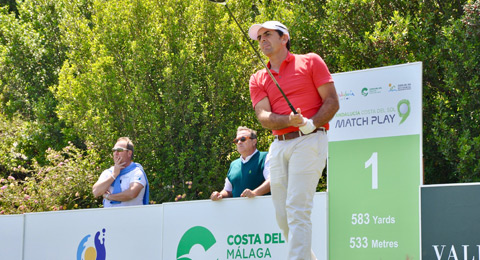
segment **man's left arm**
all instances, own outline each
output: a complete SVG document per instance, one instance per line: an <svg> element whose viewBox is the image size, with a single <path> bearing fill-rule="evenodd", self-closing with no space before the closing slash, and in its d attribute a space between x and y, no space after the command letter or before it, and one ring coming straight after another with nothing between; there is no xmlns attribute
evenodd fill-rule
<svg viewBox="0 0 480 260"><path fill-rule="evenodd" d="M315 115L311 118L313 122L316 127L320 127L324 125L330 121L334 117L335 113L339 110L339 102L337 93L333 82L329 82L317 88L319 94L322 99L323 103L322 105Z"/></svg>
<svg viewBox="0 0 480 260"><path fill-rule="evenodd" d="M141 191L144 187L141 183L136 182L132 182L127 190L123 191L119 193L111 194L104 194L103 197L109 199L107 200L122 201L129 201L137 197Z"/></svg>

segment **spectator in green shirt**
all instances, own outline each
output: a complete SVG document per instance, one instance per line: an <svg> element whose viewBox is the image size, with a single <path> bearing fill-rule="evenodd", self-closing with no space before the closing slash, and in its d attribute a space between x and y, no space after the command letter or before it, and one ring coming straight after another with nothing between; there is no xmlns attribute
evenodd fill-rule
<svg viewBox="0 0 480 260"><path fill-rule="evenodd" d="M270 194L270 173L267 152L261 152L257 150L257 138L256 131L245 127L242 126L238 127L236 137L233 141L236 145L237 149L241 156L230 164L230 167L225 180L225 184L223 190L219 192L215 191L211 194L210 198L215 201L230 197L248 197L250 198L267 194Z"/></svg>

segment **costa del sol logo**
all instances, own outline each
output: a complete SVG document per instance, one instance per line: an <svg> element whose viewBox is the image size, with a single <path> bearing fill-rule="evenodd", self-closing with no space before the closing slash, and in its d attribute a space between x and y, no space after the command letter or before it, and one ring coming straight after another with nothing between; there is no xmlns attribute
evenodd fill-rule
<svg viewBox="0 0 480 260"><path fill-rule="evenodd" d="M207 228L200 226L195 226L186 231L180 240L177 249L177 255L176 253L177 260L198 260L207 259L207 251L217 242L214 236Z"/></svg>
<svg viewBox="0 0 480 260"><path fill-rule="evenodd" d="M368 94L368 88L364 88L361 90L361 94L364 96L367 96Z"/></svg>
<svg viewBox="0 0 480 260"><path fill-rule="evenodd" d="M101 231L97 231L93 239L90 234L86 235L80 242L78 246L77 253L77 260L106 260L105 237L105 232L106 232L105 228Z"/></svg>

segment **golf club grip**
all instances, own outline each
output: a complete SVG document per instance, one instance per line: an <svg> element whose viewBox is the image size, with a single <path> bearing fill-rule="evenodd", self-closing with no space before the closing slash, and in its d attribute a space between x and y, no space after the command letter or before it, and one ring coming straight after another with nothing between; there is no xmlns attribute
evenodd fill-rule
<svg viewBox="0 0 480 260"><path fill-rule="evenodd" d="M298 113L291 104L289 106L291 110L294 114L298 114Z"/></svg>

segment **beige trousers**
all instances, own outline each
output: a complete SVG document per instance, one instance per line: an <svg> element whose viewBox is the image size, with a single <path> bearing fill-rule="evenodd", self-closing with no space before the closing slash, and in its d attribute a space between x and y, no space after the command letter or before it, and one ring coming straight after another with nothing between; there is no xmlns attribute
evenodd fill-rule
<svg viewBox="0 0 480 260"><path fill-rule="evenodd" d="M314 260L316 259L311 248L312 240L312 232L311 211L313 207L313 200L319 180L326 163L328 148L328 141L327 134L319 131L315 133L289 140L282 141L276 140L271 144L269 152L270 160L271 182L271 188L272 198L276 214L277 223L287 239L288 243L288 260Z"/></svg>

